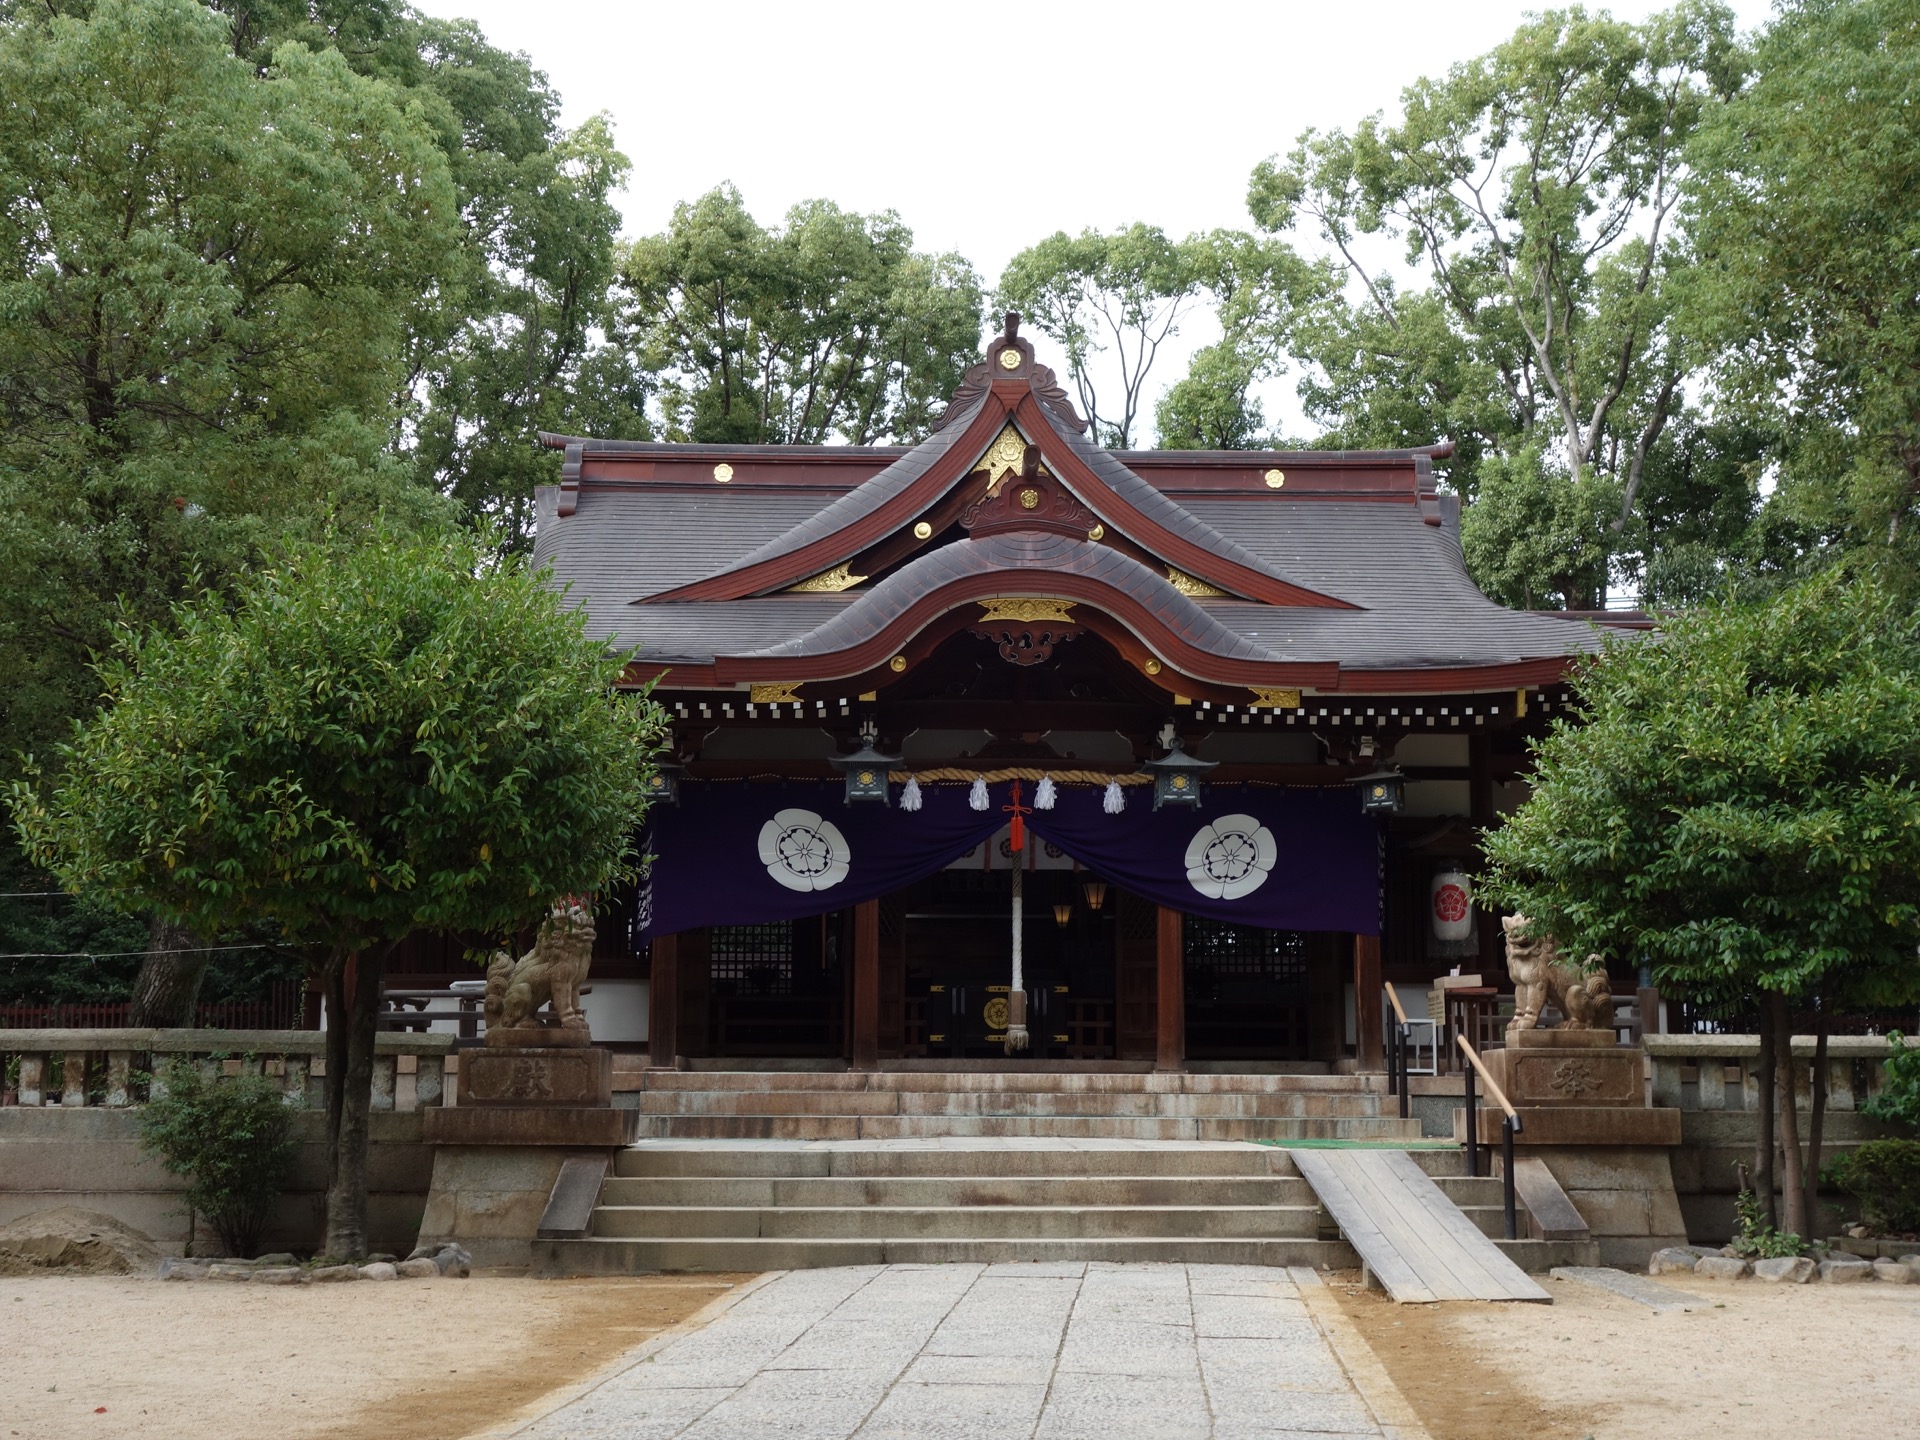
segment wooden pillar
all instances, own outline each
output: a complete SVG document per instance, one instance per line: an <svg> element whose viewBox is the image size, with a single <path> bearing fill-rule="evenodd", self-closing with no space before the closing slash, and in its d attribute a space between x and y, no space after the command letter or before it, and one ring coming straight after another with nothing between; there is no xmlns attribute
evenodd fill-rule
<svg viewBox="0 0 1920 1440"><path fill-rule="evenodd" d="M674 1069L679 1051L679 935L668 935L651 941L651 973L649 993L649 1068Z"/></svg>
<svg viewBox="0 0 1920 1440"><path fill-rule="evenodd" d="M1469 737L1469 784L1470 818L1479 835L1484 836L1494 825L1496 817L1493 795L1491 735L1477 733ZM1504 969L1504 943L1497 912L1476 904L1479 966L1487 985L1499 985L1498 973Z"/></svg>
<svg viewBox="0 0 1920 1440"><path fill-rule="evenodd" d="M879 1032L880 990L880 928L879 901L874 899L858 903L854 908L853 963L850 1063L854 1070L871 1070L877 1068Z"/></svg>
<svg viewBox="0 0 1920 1440"><path fill-rule="evenodd" d="M1185 1051L1185 1018L1182 914L1176 910L1161 905L1157 910L1156 936L1158 1037L1156 1071L1179 1071L1184 1069Z"/></svg>
<svg viewBox="0 0 1920 1440"><path fill-rule="evenodd" d="M1364 1072L1384 1070L1383 1003L1380 941L1378 935L1354 935L1354 979L1357 1069Z"/></svg>

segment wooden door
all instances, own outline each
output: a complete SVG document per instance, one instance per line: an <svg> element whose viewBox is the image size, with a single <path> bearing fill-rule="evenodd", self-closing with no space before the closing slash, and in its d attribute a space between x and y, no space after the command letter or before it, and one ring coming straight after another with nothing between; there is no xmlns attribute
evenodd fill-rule
<svg viewBox="0 0 1920 1440"><path fill-rule="evenodd" d="M1112 893L1116 911L1115 937L1116 1057L1122 1060L1156 1060L1158 1051L1158 1022L1157 905L1115 887Z"/></svg>

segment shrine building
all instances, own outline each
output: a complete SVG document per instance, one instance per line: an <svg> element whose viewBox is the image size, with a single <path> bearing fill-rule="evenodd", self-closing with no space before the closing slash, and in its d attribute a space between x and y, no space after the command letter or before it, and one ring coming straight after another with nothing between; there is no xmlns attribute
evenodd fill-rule
<svg viewBox="0 0 1920 1440"><path fill-rule="evenodd" d="M652 1065L970 1066L1028 1065L1257 1069L1379 1068L1382 978L1424 988L1452 967L1499 974L1498 923L1465 900L1480 829L1524 796L1525 747L1565 705L1568 665L1603 642L1592 617L1508 611L1477 590L1462 560L1459 499L1437 489L1431 464L1451 451L1105 451L1010 316L925 442L913 447L669 444L543 436L566 455L561 484L539 491L536 559L673 718L673 744L649 818L647 879L603 920L593 982L607 991L646 982L645 1037Z"/></svg>

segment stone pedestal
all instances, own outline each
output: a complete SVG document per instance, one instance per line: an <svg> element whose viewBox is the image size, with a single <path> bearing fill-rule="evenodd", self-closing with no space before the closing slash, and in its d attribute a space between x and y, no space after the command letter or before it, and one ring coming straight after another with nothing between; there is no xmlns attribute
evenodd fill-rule
<svg viewBox="0 0 1920 1440"><path fill-rule="evenodd" d="M1618 1045L1612 1031L1535 1029L1507 1032L1505 1049L1490 1050L1483 1057L1496 1082L1516 1108L1541 1106L1618 1107L1644 1108L1644 1060L1639 1049Z"/></svg>
<svg viewBox="0 0 1920 1440"><path fill-rule="evenodd" d="M638 1128L638 1111L613 1108L611 1053L592 1044L586 1029L530 1024L490 1029L485 1046L461 1052L456 1105L423 1111L423 1136L434 1148L433 1173L420 1233L421 1244L457 1239L481 1266L527 1266L544 1217L554 1205L565 1163L572 1157L598 1157L602 1175L613 1151L634 1141Z"/></svg>
<svg viewBox="0 0 1920 1440"><path fill-rule="evenodd" d="M612 1103L611 1053L600 1047L552 1049L497 1046L490 1043L486 1048L467 1051L461 1057L458 1091L458 1106L574 1106L607 1107Z"/></svg>
<svg viewBox="0 0 1920 1440"><path fill-rule="evenodd" d="M1611 1030L1532 1030L1507 1032L1505 1048L1483 1054L1488 1069L1521 1118L1515 1146L1543 1162L1589 1226L1604 1265L1641 1269L1654 1250L1687 1242L1673 1179L1669 1148L1681 1142L1680 1111L1650 1108L1646 1098L1644 1056L1639 1048L1619 1045ZM1504 1113L1484 1095L1476 1117L1481 1144L1493 1147L1496 1174ZM1455 1111L1455 1139L1465 1141L1467 1117L1464 1109Z"/></svg>

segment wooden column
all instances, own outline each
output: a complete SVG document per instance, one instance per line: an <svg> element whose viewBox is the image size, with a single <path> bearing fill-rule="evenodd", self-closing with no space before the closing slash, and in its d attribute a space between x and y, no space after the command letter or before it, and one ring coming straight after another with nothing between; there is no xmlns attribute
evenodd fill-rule
<svg viewBox="0 0 1920 1440"><path fill-rule="evenodd" d="M679 1051L679 935L668 935L651 941L651 973L649 995L649 1068L674 1069Z"/></svg>
<svg viewBox="0 0 1920 1440"><path fill-rule="evenodd" d="M879 900L859 902L854 908L854 918L850 1063L854 1070L876 1069L878 1056L880 996L880 929Z"/></svg>
<svg viewBox="0 0 1920 1440"><path fill-rule="evenodd" d="M1494 826L1496 815L1493 795L1491 735L1477 733L1469 737L1469 785L1470 819L1482 838ZM1476 904L1479 965L1486 985L1500 985L1499 973L1504 969L1504 943L1498 912Z"/></svg>
<svg viewBox="0 0 1920 1440"><path fill-rule="evenodd" d="M1182 914L1176 910L1161 905L1157 909L1156 936L1158 1037L1155 1070L1162 1071L1184 1070L1185 1050L1185 1024Z"/></svg>
<svg viewBox="0 0 1920 1440"><path fill-rule="evenodd" d="M1377 935L1356 935L1354 939L1354 976L1357 1068L1363 1072L1385 1069L1382 1010L1383 1002L1380 940Z"/></svg>

